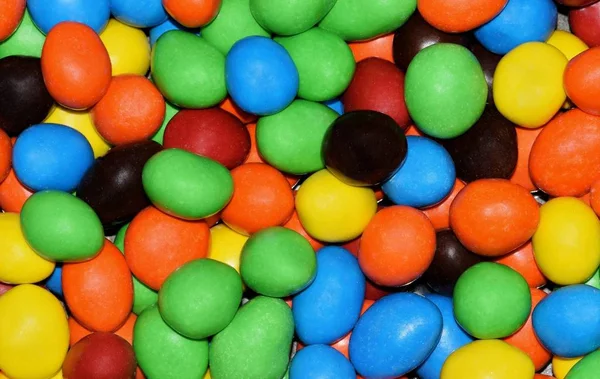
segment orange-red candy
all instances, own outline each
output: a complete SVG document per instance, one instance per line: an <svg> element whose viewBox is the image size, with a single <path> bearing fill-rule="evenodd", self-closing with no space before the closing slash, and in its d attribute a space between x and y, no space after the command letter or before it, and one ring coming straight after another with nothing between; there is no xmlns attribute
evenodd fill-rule
<svg viewBox="0 0 600 379"><path fill-rule="evenodd" d="M366 41L354 42L348 44L353 54L355 61L358 62L365 59L373 57L380 58L388 61L394 64L393 55L393 44L394 34L392 33Z"/></svg>
<svg viewBox="0 0 600 379"><path fill-rule="evenodd" d="M573 109L559 115L546 124L534 143L531 150L529 168L532 179L536 186L553 197L570 196L578 197L587 193L594 182L600 178L600 117L588 114L578 109Z"/></svg>
<svg viewBox="0 0 600 379"><path fill-rule="evenodd" d="M12 145L11 141L9 137L4 130L0 129L0 183L4 181L10 172L12 159Z"/></svg>
<svg viewBox="0 0 600 379"><path fill-rule="evenodd" d="M435 229L429 220L421 211L405 206L392 206L381 210L375 214L367 226L361 238L359 254L358 255L360 267L368 278L378 284L386 286L400 286L410 283L420 277L429 266L433 259L436 245Z"/></svg>
<svg viewBox="0 0 600 379"><path fill-rule="evenodd" d="M220 105L219 107L237 117L242 123L247 124L255 122L257 120L257 116L253 114L248 113L242 110L232 101L230 97L226 97ZM257 126L255 124L254 128Z"/></svg>
<svg viewBox="0 0 600 379"><path fill-rule="evenodd" d="M113 78L105 95L92 110L91 114L94 125L101 136L110 144L118 145L142 141L151 138L161 126L165 116L166 107L164 98L152 82L143 76L133 75L120 75Z"/></svg>
<svg viewBox="0 0 600 379"><path fill-rule="evenodd" d="M221 4L221 0L163 0L162 2L165 9L177 22L186 27L191 28L197 28L205 25L211 22L219 12Z"/></svg>
<svg viewBox="0 0 600 379"><path fill-rule="evenodd" d="M463 182L458 179L457 178L455 184L449 195L440 203L429 208L423 210L424 214L429 218L433 225L436 230L440 230L449 228L450 226L449 213L450 215L450 207L454 199L457 195L465 186Z"/></svg>
<svg viewBox="0 0 600 379"><path fill-rule="evenodd" d="M232 199L222 212L222 220L231 228L239 233L249 235L266 228L285 224L291 218L294 208L294 196L287 180L279 171L268 165L260 163L245 163L231 171L234 184L234 193Z"/></svg>
<svg viewBox="0 0 600 379"><path fill-rule="evenodd" d="M26 0L5 0L0 2L0 6L1 10L0 15L0 42L8 38L16 29L19 25L23 16L25 10L26 4Z"/></svg>
<svg viewBox="0 0 600 379"><path fill-rule="evenodd" d="M324 244L310 236L306 231L302 225L300 221L296 211L293 211L292 215L288 221L283 225L284 227L295 231L304 237L310 244L315 251L325 246Z"/></svg>
<svg viewBox="0 0 600 379"><path fill-rule="evenodd" d="M517 136L518 156L516 168L510 180L512 182L521 186L530 191L534 191L536 187L533 183L529 171L529 167L530 153L533 145L537 137L543 129L541 128L533 129L517 127L516 130Z"/></svg>
<svg viewBox="0 0 600 379"><path fill-rule="evenodd" d="M597 215L600 216L600 180L597 180L592 184L589 195L589 201L588 203Z"/></svg>
<svg viewBox="0 0 600 379"><path fill-rule="evenodd" d="M406 133L405 131L406 136L419 136L424 137L425 135L414 125L410 125L406 131Z"/></svg>
<svg viewBox="0 0 600 379"><path fill-rule="evenodd" d="M532 244L531 241L525 244L516 250L500 258L495 260L496 262L510 267L522 275L525 279L530 287L537 288L546 284L546 279L538 267L534 257Z"/></svg>
<svg viewBox="0 0 600 379"><path fill-rule="evenodd" d="M445 0L418 0L418 10L422 16L429 24L438 29L446 32L453 33L465 32L476 28L488 22L501 12L509 0L455 0L451 1Z"/></svg>
<svg viewBox="0 0 600 379"><path fill-rule="evenodd" d="M0 182L0 208L7 212L20 213L23 206L26 201L33 193L21 184L15 175L14 170L11 169L4 181Z"/></svg>
<svg viewBox="0 0 600 379"><path fill-rule="evenodd" d="M600 116L600 47L593 47L581 53L569 61L564 73L564 87L568 97L575 105L583 111L595 115Z"/></svg>
<svg viewBox="0 0 600 379"><path fill-rule="evenodd" d="M507 180L501 179L483 179L469 183L455 198L450 208L450 225L460 242L469 250L484 256L501 256L521 246L531 238L537 227L539 220L539 206L533 197L526 189Z"/></svg>
<svg viewBox="0 0 600 379"><path fill-rule="evenodd" d="M507 343L518 348L527 354L531 359L534 364L536 372L540 370L546 366L551 361L552 355L549 351L544 348L537 338L533 328L531 314L539 302L544 299L547 295L544 291L534 288L530 288L532 308L529 317L524 326L514 334L504 339Z"/></svg>
<svg viewBox="0 0 600 379"><path fill-rule="evenodd" d="M151 206L143 210L135 216L127 230L125 237L125 257L131 271L138 280L154 290L158 290L169 275L184 264L193 260L207 257L210 241L210 231L205 221L186 221L166 214Z"/></svg>
<svg viewBox="0 0 600 379"><path fill-rule="evenodd" d="M86 25L75 22L62 22L51 29L47 36L42 50L41 63L45 84L52 97L63 106L76 110L89 108L93 106L104 96L111 82L111 64L108 52L97 33Z"/></svg>

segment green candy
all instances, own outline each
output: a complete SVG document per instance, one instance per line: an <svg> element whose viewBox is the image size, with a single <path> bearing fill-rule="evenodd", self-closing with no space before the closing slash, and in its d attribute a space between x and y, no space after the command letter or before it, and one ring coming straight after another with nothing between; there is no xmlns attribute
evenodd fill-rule
<svg viewBox="0 0 600 379"><path fill-rule="evenodd" d="M330 12L324 18L319 25L322 28L338 35L346 41L368 40L393 31L403 25L414 12L417 6L417 0L338 0Z"/></svg>
<svg viewBox="0 0 600 379"><path fill-rule="evenodd" d="M405 96L407 107L412 118L421 131L433 137L446 139L456 137L464 133L475 124L482 114L486 104L488 89L482 69L476 57L466 48L457 44L439 43L426 48L417 54L408 67L405 80Z"/></svg>
<svg viewBox="0 0 600 379"><path fill-rule="evenodd" d="M173 379L202 379L207 370L209 346L207 340L192 340L178 334L165 323L161 317L157 306L153 306L143 311L139 316L134 327L134 336L133 347L138 364L148 378Z"/></svg>
<svg viewBox="0 0 600 379"><path fill-rule="evenodd" d="M264 28L278 35L293 35L301 33L315 26L332 8L335 4L337 0L288 0L284 1L278 0L250 0L250 9L257 22Z"/></svg>
<svg viewBox="0 0 600 379"><path fill-rule="evenodd" d="M226 327L234 317L240 305L243 291L241 278L235 269L228 265L211 259L198 259L184 265L169 276L160 289L158 302L161 315L167 324L181 335L194 339L203 339L215 335Z"/></svg>
<svg viewBox="0 0 600 379"><path fill-rule="evenodd" d="M225 57L204 39L191 33L176 30L167 32L158 39L152 51L151 68L153 80L166 99L175 105L185 108L207 108L218 104L225 98L227 93L225 81Z"/></svg>
<svg viewBox="0 0 600 379"><path fill-rule="evenodd" d="M29 245L41 256L51 261L66 262L75 262L88 260L94 258L102 249L104 242L104 233L102 225L98 217L89 205L71 194L58 191L44 191L33 194L25 203L19 216L24 236Z"/></svg>
<svg viewBox="0 0 600 379"><path fill-rule="evenodd" d="M258 296L242 306L231 323L212 339L209 353L211 376L215 379L281 379L285 374L288 367L289 357L294 330L294 322L290 307L282 300L268 297Z"/></svg>
<svg viewBox="0 0 600 379"><path fill-rule="evenodd" d="M213 215L220 211L231 199L233 192L233 180L229 171L216 161L179 149L167 149L156 154L146 162L142 174L142 182L147 195L154 205L164 212L184 219L193 220L205 218Z"/></svg>
<svg viewBox="0 0 600 379"><path fill-rule="evenodd" d="M339 115L324 104L302 100L296 100L284 110L276 114L260 118L257 123L257 146L261 156L270 164L280 170L295 175L301 175L318 171L325 167L321 152L322 144L326 133L329 127Z"/></svg>
<svg viewBox="0 0 600 379"><path fill-rule="evenodd" d="M275 41L281 44L288 52L292 58L298 70L299 76L299 85L298 96L305 99L315 101L324 101L332 99L344 92L350 83L354 74L356 64L351 50L347 44L337 35L320 28L314 28L295 36L276 38Z"/></svg>
<svg viewBox="0 0 600 379"><path fill-rule="evenodd" d="M215 19L201 30L202 37L223 54L227 54L233 45L238 41L246 37L253 36L257 36L270 37L270 35L265 29L264 30L254 18L250 10L250 0L223 0L220 11Z"/></svg>
<svg viewBox="0 0 600 379"><path fill-rule="evenodd" d="M0 43L0 59L9 56L13 56L17 55L22 56L41 57L42 48L46 37L35 25L32 20L29 13L26 8L22 21L14 33L7 39Z"/></svg>
<svg viewBox="0 0 600 379"><path fill-rule="evenodd" d="M575 365L568 373L565 379L588 379L597 378L600 374L600 350L596 350L596 351L589 354L579 361Z"/></svg>
<svg viewBox="0 0 600 379"><path fill-rule="evenodd" d="M316 273L316 257L313 249L308 241L301 235L293 230L281 227L271 227L258 232L250 237L243 248L240 260L240 271L245 284L254 291L262 295L274 297L287 297L300 291L311 283Z"/></svg>
<svg viewBox="0 0 600 379"><path fill-rule="evenodd" d="M166 103L166 109L164 121L159 129L156 133L152 138L152 140L162 145L163 144L164 134L167 126L169 122L178 112L179 108L173 105L168 102L164 102Z"/></svg>
<svg viewBox="0 0 600 379"><path fill-rule="evenodd" d="M596 288L600 289L600 270L598 270L585 284L592 286Z"/></svg>
<svg viewBox="0 0 600 379"><path fill-rule="evenodd" d="M455 319L467 333L479 339L490 339L503 338L511 335L524 325L529 316L531 308L531 296L527 282L520 274L511 268L497 263L483 262L471 267L462 274L456 284L453 297Z"/></svg>

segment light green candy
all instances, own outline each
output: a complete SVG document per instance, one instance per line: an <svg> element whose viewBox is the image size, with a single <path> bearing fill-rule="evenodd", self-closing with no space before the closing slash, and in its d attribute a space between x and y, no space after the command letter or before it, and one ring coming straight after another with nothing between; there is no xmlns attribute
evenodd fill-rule
<svg viewBox="0 0 600 379"><path fill-rule="evenodd" d="M178 112L179 108L173 105L168 102L164 102L166 103L166 108L165 117L161 126L154 136L153 135L152 140L158 143L163 144L164 134L167 126L169 122Z"/></svg>
<svg viewBox="0 0 600 379"><path fill-rule="evenodd" d="M29 13L26 9L23 18L20 24L14 33L9 38L2 42L0 42L0 59L5 57L18 55L22 56L41 57L42 48L46 38L44 34L36 27L31 18Z"/></svg>
<svg viewBox="0 0 600 379"><path fill-rule="evenodd" d="M596 351L587 355L574 366L567 374L566 379L588 379L597 378L600 373L600 350L596 350Z"/></svg>
<svg viewBox="0 0 600 379"><path fill-rule="evenodd" d="M250 0L250 9L257 22L264 28L275 34L285 36L302 33L317 24L332 8L335 4L337 0L288 0L284 1L278 0Z"/></svg>

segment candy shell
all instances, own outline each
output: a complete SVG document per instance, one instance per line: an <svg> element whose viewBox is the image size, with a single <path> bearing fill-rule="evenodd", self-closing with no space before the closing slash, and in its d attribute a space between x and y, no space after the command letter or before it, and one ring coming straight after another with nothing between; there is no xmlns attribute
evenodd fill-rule
<svg viewBox="0 0 600 379"><path fill-rule="evenodd" d="M593 115L600 116L600 102L597 100L600 95L600 83L595 79L600 73L598 66L600 59L600 48L596 47L588 50L580 54L570 61L564 73L564 84L566 93L570 100L580 109L585 112Z"/></svg>
<svg viewBox="0 0 600 379"><path fill-rule="evenodd" d="M588 49L588 47L580 38L575 35L563 30L555 30L546 42L547 43L559 49L566 56L569 61L584 51Z"/></svg>
<svg viewBox="0 0 600 379"><path fill-rule="evenodd" d="M474 29L488 22L498 15L504 8L509 0L485 0L473 1L469 0L455 1L451 3L441 0L418 0L418 11L428 23L440 30L451 33L464 32Z"/></svg>
<svg viewBox="0 0 600 379"><path fill-rule="evenodd" d="M221 6L221 0L163 0L162 2L165 9L169 14L171 16L181 24L189 28L197 28L205 25L211 22L218 14Z"/></svg>
<svg viewBox="0 0 600 379"><path fill-rule="evenodd" d="M99 35L108 52L111 63L113 76L125 74L146 75L150 66L150 45L146 36L143 31L122 23L114 19L110 19L105 30Z"/></svg>
<svg viewBox="0 0 600 379"><path fill-rule="evenodd" d="M0 43L10 37L19 25L24 13L26 6L26 0L16 0L8 2L4 5L3 13L4 11L2 22L0 22Z"/></svg>
<svg viewBox="0 0 600 379"><path fill-rule="evenodd" d="M38 28L45 34L49 34L49 31L58 24L65 21L81 23L86 25L98 33L102 31L109 20L110 15L109 0L27 0L27 6L32 18Z"/></svg>
<svg viewBox="0 0 600 379"><path fill-rule="evenodd" d="M32 20L29 12L26 8L19 25L12 35L0 43L0 58L15 55L37 57L38 59L41 55L43 45L45 37L35 25Z"/></svg>
<svg viewBox="0 0 600 379"><path fill-rule="evenodd" d="M365 59L372 58L380 58L392 63L394 63L393 52L394 33L390 33L367 41L362 41L350 43L349 46L357 63Z"/></svg>
<svg viewBox="0 0 600 379"><path fill-rule="evenodd" d="M586 356L573 367L569 372L566 379L581 379L590 378L597 374L600 370L600 349Z"/></svg>
<svg viewBox="0 0 600 379"><path fill-rule="evenodd" d="M597 21L600 14L600 4L596 3L580 8L574 8L569 10L569 23L571 31L584 42L591 47L598 46L600 45L600 35Z"/></svg>
<svg viewBox="0 0 600 379"><path fill-rule="evenodd" d="M210 248L208 254L208 258L225 263L229 265L239 272L240 268L240 257L244 246L249 237L234 231L224 224L219 224L214 226L210 229L211 239Z"/></svg>
<svg viewBox="0 0 600 379"><path fill-rule="evenodd" d="M535 288L541 287L546 284L546 279L537 264L534 255L532 242L529 242L512 252L495 260L496 263L504 264L518 272L526 279L530 287Z"/></svg>
<svg viewBox="0 0 600 379"><path fill-rule="evenodd" d="M306 31L322 20L336 3L336 0L314 0L292 1L282 3L275 0L250 0L250 10L258 23L265 29L275 34L284 36L291 35L296 35Z"/></svg>
<svg viewBox="0 0 600 379"><path fill-rule="evenodd" d="M135 0L110 0L110 10L112 15L120 21L137 28L146 28L155 26L160 24L167 19L167 14L164 8L161 0L146 0L142 2Z"/></svg>
<svg viewBox="0 0 600 379"><path fill-rule="evenodd" d="M299 351L294 357L290 365L290 378L308 378L317 377L321 379L356 379L356 374L352 365L341 353L326 345L311 345Z"/></svg>

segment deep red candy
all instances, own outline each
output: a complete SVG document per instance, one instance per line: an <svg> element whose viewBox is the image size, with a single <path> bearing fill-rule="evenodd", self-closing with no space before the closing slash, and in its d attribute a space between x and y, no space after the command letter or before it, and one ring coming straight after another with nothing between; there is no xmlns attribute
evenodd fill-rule
<svg viewBox="0 0 600 379"><path fill-rule="evenodd" d="M572 33L578 37L590 47L600 46L600 2L598 2L583 8L579 8L570 10L569 15L569 20Z"/></svg>

